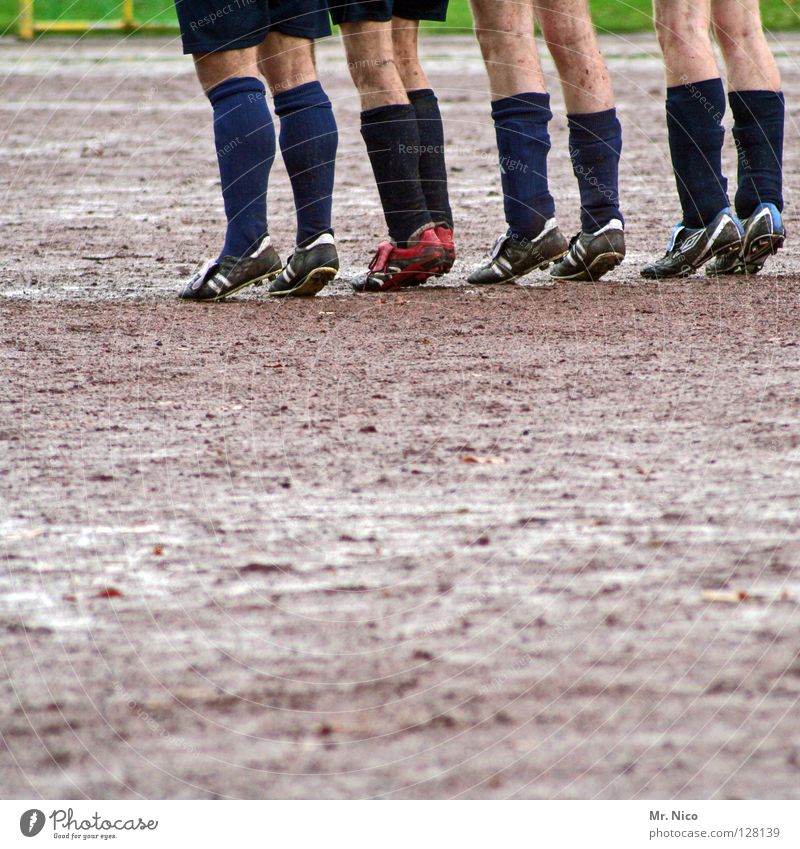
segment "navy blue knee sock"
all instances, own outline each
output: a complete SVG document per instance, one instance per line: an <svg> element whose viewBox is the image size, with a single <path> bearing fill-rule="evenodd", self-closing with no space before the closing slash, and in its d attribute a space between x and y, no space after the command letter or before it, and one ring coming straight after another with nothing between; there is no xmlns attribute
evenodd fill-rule
<svg viewBox="0 0 800 849"><path fill-rule="evenodd" d="M432 89L421 89L408 92L409 100L416 113L420 140L420 152L419 171L421 183L428 210L435 223L446 223L452 230L453 218L449 201L443 125L437 99Z"/></svg>
<svg viewBox="0 0 800 849"><path fill-rule="evenodd" d="M371 163L390 236L401 246L407 246L408 239L417 231L432 224L420 180L420 138L416 114L411 104L396 104L373 108L361 113L361 131Z"/></svg>
<svg viewBox="0 0 800 849"><path fill-rule="evenodd" d="M738 158L738 187L735 200L737 214L742 218L748 218L760 203L773 203L781 212L783 208L782 176L785 100L782 92L752 90L729 92L729 100L734 118L733 135L736 143Z"/></svg>
<svg viewBox="0 0 800 849"><path fill-rule="evenodd" d="M264 84L255 77L229 79L208 92L214 115L214 132L224 205L228 223L224 247L220 255L243 256L252 252L268 232L267 225L266 198L269 172L275 155L275 134L271 116L266 103Z"/></svg>
<svg viewBox="0 0 800 849"><path fill-rule="evenodd" d="M279 140L281 151L292 186L297 218L296 244L302 246L311 242L324 233L332 233L331 215L336 153L338 144L338 132L330 101L319 82L314 81L274 95L275 114L280 117Z"/></svg>
<svg viewBox="0 0 800 849"><path fill-rule="evenodd" d="M683 216L683 224L691 229L708 225L718 213L729 205L726 178L722 175L721 156L724 134L722 122L725 110L725 97L721 79L717 78L668 88L666 102L667 122L670 150Z"/></svg>
<svg viewBox="0 0 800 849"><path fill-rule="evenodd" d="M584 232L595 232L603 227L613 219L624 220L619 208L619 164L622 146L622 129L614 108L600 112L568 115L570 154L574 173L578 181L581 203L581 227Z"/></svg>
<svg viewBox="0 0 800 849"><path fill-rule="evenodd" d="M510 235L532 239L542 231L547 220L555 215L555 204L548 189L547 172L547 157L551 146L547 123L553 118L549 106L549 95L545 93L522 93L492 102L492 116L495 126L500 163L505 215Z"/></svg>

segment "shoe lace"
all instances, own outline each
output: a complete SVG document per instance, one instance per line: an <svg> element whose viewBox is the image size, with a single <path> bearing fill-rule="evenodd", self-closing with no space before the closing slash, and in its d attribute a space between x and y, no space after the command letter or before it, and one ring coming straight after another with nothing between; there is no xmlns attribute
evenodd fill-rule
<svg viewBox="0 0 800 849"><path fill-rule="evenodd" d="M192 277L189 282L189 285L193 285L199 281L206 279L209 273L217 264L217 259L209 259L204 264Z"/></svg>
<svg viewBox="0 0 800 849"><path fill-rule="evenodd" d="M490 259L493 260L497 258L501 252L503 247L510 237L507 233L503 233L496 240L493 247L490 255Z"/></svg>
<svg viewBox="0 0 800 849"><path fill-rule="evenodd" d="M680 248L680 246L685 239L686 235L689 231L681 224L675 226L672 233L666 249L666 256L669 257L675 250Z"/></svg>
<svg viewBox="0 0 800 849"><path fill-rule="evenodd" d="M369 270L372 271L381 270L385 269L391 254L395 247L393 243L389 241L386 241L379 244L375 255L369 265Z"/></svg>

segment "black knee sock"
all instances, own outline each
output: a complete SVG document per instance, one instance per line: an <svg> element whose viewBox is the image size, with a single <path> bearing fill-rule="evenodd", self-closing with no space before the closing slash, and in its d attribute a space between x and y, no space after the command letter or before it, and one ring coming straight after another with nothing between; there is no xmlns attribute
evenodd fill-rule
<svg viewBox="0 0 800 849"><path fill-rule="evenodd" d="M748 218L760 203L773 203L780 212L783 208L782 176L785 102L783 92L753 90L729 92L729 100L735 121L733 132L738 154L738 186L735 202L737 213L741 218Z"/></svg>
<svg viewBox="0 0 800 849"><path fill-rule="evenodd" d="M420 139L416 114L410 103L378 107L361 113L361 133L366 144L390 236L401 246L406 246L409 238L417 231L432 224L420 180Z"/></svg>
<svg viewBox="0 0 800 849"><path fill-rule="evenodd" d="M683 213L683 224L688 228L698 228L708 225L720 211L728 206L727 181L722 173L721 154L724 137L724 129L721 122L725 111L725 97L721 79L716 78L667 88L666 104L669 144L679 197Z"/></svg>
<svg viewBox="0 0 800 849"><path fill-rule="evenodd" d="M437 99L432 89L423 89L408 92L409 99L416 113L420 140L420 155L419 170L422 188L429 213L435 223L446 223L452 230L453 218L449 202L443 125Z"/></svg>
<svg viewBox="0 0 800 849"><path fill-rule="evenodd" d="M555 204L548 187L547 170L547 157L551 147L548 124L552 118L548 93L528 92L493 101L491 105L497 140L506 220L511 235L532 239L541 233L547 221L555 215Z"/></svg>
<svg viewBox="0 0 800 849"><path fill-rule="evenodd" d="M600 112L568 115L570 154L574 173L578 181L581 201L581 227L584 232L594 233L614 219L624 222L619 206L619 164L622 146L622 130L614 108Z"/></svg>
<svg viewBox="0 0 800 849"><path fill-rule="evenodd" d="M275 113L281 118L279 140L282 154L292 186L297 218L296 244L302 246L312 242L323 233L332 233L332 200L338 132L330 101L317 80L276 94L274 98Z"/></svg>
<svg viewBox="0 0 800 849"><path fill-rule="evenodd" d="M236 257L245 256L254 250L267 233L267 208L266 199L269 174L275 154L275 134L271 116L265 100L264 83L254 77L228 79L208 92L208 98L213 107L215 141L225 210L228 223L225 243L220 256L228 255Z"/></svg>

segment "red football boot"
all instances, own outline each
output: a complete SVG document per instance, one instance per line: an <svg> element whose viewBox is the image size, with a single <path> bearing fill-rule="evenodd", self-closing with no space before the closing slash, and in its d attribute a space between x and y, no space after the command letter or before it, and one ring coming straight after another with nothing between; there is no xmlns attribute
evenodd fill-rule
<svg viewBox="0 0 800 849"><path fill-rule="evenodd" d="M441 276L447 274L452 268L456 259L456 253L453 230L447 225L441 224L435 226L435 232L445 249L445 260L436 273L436 276Z"/></svg>
<svg viewBox="0 0 800 849"><path fill-rule="evenodd" d="M415 245L404 248L398 247L394 242L386 241L380 244L367 272L352 282L353 288L358 292L374 292L394 290L398 288L418 285L436 274L446 260L446 248L439 240L433 226L422 231Z"/></svg>

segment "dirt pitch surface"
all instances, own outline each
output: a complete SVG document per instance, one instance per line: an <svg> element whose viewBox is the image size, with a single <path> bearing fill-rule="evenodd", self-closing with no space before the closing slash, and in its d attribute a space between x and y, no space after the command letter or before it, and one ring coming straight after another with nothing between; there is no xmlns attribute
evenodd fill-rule
<svg viewBox="0 0 800 849"><path fill-rule="evenodd" d="M631 253L622 269L601 285L550 285L543 274L514 286L475 291L464 278L501 229L501 199L482 68L471 38L425 42L447 125L460 262L441 284L402 294L356 297L340 282L315 300L273 303L257 288L221 306L176 302L176 284L218 246L223 227L207 105L174 41L1 43L2 221L0 526L4 559L0 580L0 792L5 797L720 797L794 797L800 786L800 579L800 388L800 243L794 242L759 277L646 284L637 275L643 261L661 250L678 211L666 157L661 74L653 38L606 40L626 131L623 183ZM336 212L345 276L361 268L384 230L358 129L358 106L336 41L320 46L318 60L342 130ZM556 94L551 173L565 230L577 228L577 191L569 168L562 100ZM270 199L272 234L284 253L292 245L291 195L282 165L275 166ZM799 40L776 43L790 104L800 101ZM796 123L788 121L788 218L793 229L800 149Z"/></svg>

